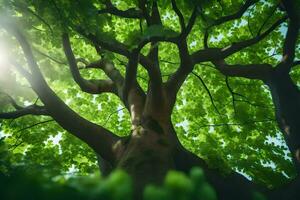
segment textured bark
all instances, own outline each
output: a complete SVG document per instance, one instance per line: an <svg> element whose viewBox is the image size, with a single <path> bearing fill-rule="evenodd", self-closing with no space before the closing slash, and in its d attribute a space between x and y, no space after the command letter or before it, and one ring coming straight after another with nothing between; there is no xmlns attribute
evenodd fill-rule
<svg viewBox="0 0 300 200"><path fill-rule="evenodd" d="M272 95L272 99L274 103L275 108L275 112L278 125L284 135L286 141L289 148L292 153L293 157L293 161L296 167L298 174L300 173L300 119L299 115L300 111L300 93L297 87L293 82L291 78L288 73L283 72L279 70L274 70L269 79L266 83L269 87Z"/></svg>

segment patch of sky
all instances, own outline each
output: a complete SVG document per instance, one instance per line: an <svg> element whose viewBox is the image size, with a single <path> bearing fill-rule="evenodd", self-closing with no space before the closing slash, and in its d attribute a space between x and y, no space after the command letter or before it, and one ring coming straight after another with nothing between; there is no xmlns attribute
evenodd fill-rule
<svg viewBox="0 0 300 200"><path fill-rule="evenodd" d="M276 164L272 161L263 161L261 160L260 162L262 166L269 168L271 168L273 170L277 169L276 168Z"/></svg>
<svg viewBox="0 0 300 200"><path fill-rule="evenodd" d="M102 104L100 102L97 107L97 108L100 112L102 109Z"/></svg>
<svg viewBox="0 0 300 200"><path fill-rule="evenodd" d="M246 178L251 181L252 179L252 177L251 177L247 174L243 171L245 170L240 170L236 168L235 167L235 171L240 174L244 176Z"/></svg>
<svg viewBox="0 0 300 200"><path fill-rule="evenodd" d="M124 107L119 104L117 108L118 120L118 121L122 121L124 116L125 115L123 109L124 111Z"/></svg>
<svg viewBox="0 0 300 200"><path fill-rule="evenodd" d="M287 146L281 133L279 131L274 138L274 136L267 135L266 138L265 142L263 143L268 144L270 144L278 147L282 147L284 148L283 153L284 151L284 159L287 160L291 161L292 160L290 156L290 152L288 146Z"/></svg>
<svg viewBox="0 0 300 200"><path fill-rule="evenodd" d="M162 19L163 21L170 20L176 20L177 18L178 17L174 14L170 12L166 12L163 16L162 14Z"/></svg>
<svg viewBox="0 0 300 200"><path fill-rule="evenodd" d="M63 153L62 152L62 149L60 143L60 142L62 139L62 132L58 132L58 134L54 136L52 135L48 136L50 137L43 143L48 144L49 142L53 143L51 144L55 146L57 145L59 149L59 154Z"/></svg>
<svg viewBox="0 0 300 200"><path fill-rule="evenodd" d="M197 43L197 41L192 41L189 45L190 48L192 48L196 47Z"/></svg>
<svg viewBox="0 0 300 200"><path fill-rule="evenodd" d="M212 126L211 125L208 131L208 133L213 133L215 130L216 129Z"/></svg>
<svg viewBox="0 0 300 200"><path fill-rule="evenodd" d="M185 120L179 123L175 124L176 127L182 127L186 133L187 132L188 132L189 121L187 119L183 119Z"/></svg>
<svg viewBox="0 0 300 200"><path fill-rule="evenodd" d="M220 42L224 37L224 35L223 34L219 34L219 35L211 37L209 40L209 42Z"/></svg>
<svg viewBox="0 0 300 200"><path fill-rule="evenodd" d="M0 131L0 139L10 136L10 134L5 133L2 131Z"/></svg>

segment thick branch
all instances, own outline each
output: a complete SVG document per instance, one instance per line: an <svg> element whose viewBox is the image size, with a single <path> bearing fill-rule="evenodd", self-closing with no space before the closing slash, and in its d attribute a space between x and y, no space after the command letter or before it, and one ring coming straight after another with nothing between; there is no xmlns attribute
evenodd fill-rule
<svg viewBox="0 0 300 200"><path fill-rule="evenodd" d="M70 69L74 80L80 87L82 91L93 94L99 94L103 92L109 92L116 93L114 83L110 80L87 80L83 78L80 74L75 57L72 51L70 43L69 37L67 34L63 34L62 38L63 40L63 45L65 54L69 63Z"/></svg>
<svg viewBox="0 0 300 200"><path fill-rule="evenodd" d="M126 68L125 80L123 88L123 97L125 101L127 100L129 93L129 92L132 88L136 86L136 80L138 63L139 49L134 49L129 58L128 64Z"/></svg>
<svg viewBox="0 0 300 200"><path fill-rule="evenodd" d="M270 74L271 70L272 70L272 66L268 64L253 64L243 65L239 64L231 65L227 64L224 60L220 61L214 61L213 63L216 67L223 75L233 77L242 77L252 79L266 80Z"/></svg>
<svg viewBox="0 0 300 200"><path fill-rule="evenodd" d="M158 107L163 102L162 97L162 79L161 72L159 64L159 55L158 57L159 51L159 42L152 41L151 44L150 51L147 57L152 62L146 63L144 64L147 64L142 66L147 66L146 70L147 70L149 77L150 81L148 85L149 94L151 93L151 95L146 95L148 99ZM158 8L157 2L155 1L154 1L152 6L152 10L150 20L150 25L162 25L161 17Z"/></svg>
<svg viewBox="0 0 300 200"><path fill-rule="evenodd" d="M146 6L147 0L138 0L139 7L142 12L143 16L146 20L146 21L148 25L152 24L150 22L150 16L148 12L148 10Z"/></svg>
<svg viewBox="0 0 300 200"><path fill-rule="evenodd" d="M184 82L189 73L191 73L193 69L193 65L190 54L189 53L186 40L182 40L178 45L179 52L180 58L180 65L176 72L173 74L167 82L166 85L168 91L171 97L171 98L175 98L177 93L181 86Z"/></svg>
<svg viewBox="0 0 300 200"><path fill-rule="evenodd" d="M297 22L290 21L286 37L284 44L283 51L282 60L280 64L282 64L279 66L283 66L285 65L287 69L290 69L292 66L293 60L294 62L296 44L298 36L299 31L299 27L300 27Z"/></svg>
<svg viewBox="0 0 300 200"><path fill-rule="evenodd" d="M114 156L112 146L118 141L118 137L109 131L104 128L93 123L83 118L76 113L65 104L54 92L47 84L42 75L32 53L30 46L27 41L25 37L21 34L19 30L14 27L10 24L4 24L6 29L12 33L16 38L19 42L21 46L33 75L30 77L26 77L28 81L31 85L34 90L38 95L40 99L44 104L51 117L66 130L72 134L85 142L97 152L107 160L114 163Z"/></svg>
<svg viewBox="0 0 300 200"><path fill-rule="evenodd" d="M115 41L112 43L108 43L107 41L103 40L102 39L92 34L87 34L83 29L79 29L76 31L88 39L97 46L101 46L100 47L112 52L115 53L122 55L128 58L130 57L131 53L129 50L129 47L119 42ZM151 75L155 71L151 70L153 69L153 62L147 57L142 54L139 54L139 61L144 68L148 71L150 77ZM140 49L148 43L151 42L155 43L161 41L166 41L170 42L168 39L170 38L153 37L153 38L142 41L139 45ZM171 42L175 42L173 37Z"/></svg>
<svg viewBox="0 0 300 200"><path fill-rule="evenodd" d="M288 71L293 67L293 63L295 56L295 52L297 40L299 35L300 21L300 17L299 10L300 6L297 6L297 4L290 0L287 0L282 2L287 12L289 19L289 23L287 32L286 37L284 42L282 59L280 63L279 63L277 67L282 69L286 71Z"/></svg>

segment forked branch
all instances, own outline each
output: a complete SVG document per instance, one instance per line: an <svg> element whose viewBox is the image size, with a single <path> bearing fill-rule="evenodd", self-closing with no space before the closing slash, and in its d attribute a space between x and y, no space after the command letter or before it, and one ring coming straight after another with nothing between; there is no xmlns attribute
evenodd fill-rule
<svg viewBox="0 0 300 200"><path fill-rule="evenodd" d="M79 71L75 57L71 48L70 42L68 34L63 34L62 38L63 42L64 51L67 58L72 75L74 80L80 87L82 91L93 94L99 94L105 92L117 93L114 83L110 80L87 80L82 77Z"/></svg>

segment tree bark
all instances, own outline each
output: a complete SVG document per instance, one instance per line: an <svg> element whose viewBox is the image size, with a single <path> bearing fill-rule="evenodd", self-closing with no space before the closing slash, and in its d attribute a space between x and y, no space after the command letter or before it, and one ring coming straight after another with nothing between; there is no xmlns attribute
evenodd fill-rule
<svg viewBox="0 0 300 200"><path fill-rule="evenodd" d="M300 120L299 116L300 110L300 93L297 87L293 82L289 74L278 69L274 69L266 83L269 86L274 104L275 108L275 113L277 122L279 127L284 134L285 140L292 154L293 160L298 174L300 174Z"/></svg>

